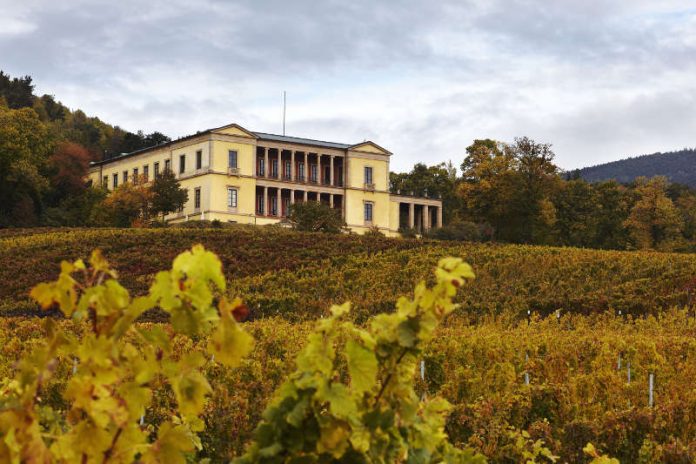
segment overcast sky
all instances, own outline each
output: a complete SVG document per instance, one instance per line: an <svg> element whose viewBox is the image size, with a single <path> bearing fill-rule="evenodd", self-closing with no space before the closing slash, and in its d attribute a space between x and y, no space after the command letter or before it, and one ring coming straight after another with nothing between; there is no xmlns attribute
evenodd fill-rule
<svg viewBox="0 0 696 464"><path fill-rule="evenodd" d="M347 143L369 139L393 151L392 170L405 171L418 161L433 164L450 159L459 166L466 146L476 137L509 141L522 134L553 145L559 165L567 170L639 154L696 146L696 0L415 0L393 1L365 0L314 1L306 0L106 0L0 0L0 69L13 75L32 75L38 92L52 94L67 105L129 130L160 131L174 138L235 121L250 130L280 133L282 129L282 90L288 91L287 134Z"/></svg>

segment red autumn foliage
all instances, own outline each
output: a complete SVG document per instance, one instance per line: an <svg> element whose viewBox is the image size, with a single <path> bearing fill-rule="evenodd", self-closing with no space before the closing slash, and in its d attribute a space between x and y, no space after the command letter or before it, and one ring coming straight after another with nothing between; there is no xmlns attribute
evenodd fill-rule
<svg viewBox="0 0 696 464"><path fill-rule="evenodd" d="M84 189L86 177L91 159L91 156L85 148L78 144L70 142L64 142L58 146L50 158L50 163L53 168L54 173L51 179L52 185L63 195L67 195L77 193Z"/></svg>

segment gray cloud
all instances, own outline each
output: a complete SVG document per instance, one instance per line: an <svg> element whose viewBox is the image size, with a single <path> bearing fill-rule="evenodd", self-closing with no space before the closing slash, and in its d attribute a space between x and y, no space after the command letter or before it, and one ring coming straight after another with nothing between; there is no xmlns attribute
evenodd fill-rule
<svg viewBox="0 0 696 464"><path fill-rule="evenodd" d="M391 167L403 171L416 162L434 163L451 159L458 165L472 138L491 137L507 140L523 134L554 144L561 166L570 168L655 150L666 150L695 144L690 140L696 126L692 111L696 90L692 82L696 64L696 1L604 0L442 0L342 1L282 0L120 1L75 0L70 2L0 0L0 68L15 75L32 74L40 92L55 94L62 102L132 130L160 130L177 137L234 120L252 129L277 132L280 128L280 91L289 90L288 129L295 135L349 142L372 139L395 152Z"/></svg>

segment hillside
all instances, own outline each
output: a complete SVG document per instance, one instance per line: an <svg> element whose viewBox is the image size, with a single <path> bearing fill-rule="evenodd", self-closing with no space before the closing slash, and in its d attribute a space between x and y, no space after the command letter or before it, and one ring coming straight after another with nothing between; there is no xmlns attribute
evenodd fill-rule
<svg viewBox="0 0 696 464"><path fill-rule="evenodd" d="M672 182L696 187L696 149L684 149L679 151L649 154L584 168L577 171L582 178L590 182L595 182L614 179L622 183L631 183L636 177L645 176L643 177L665 176Z"/></svg>
<svg viewBox="0 0 696 464"><path fill-rule="evenodd" d="M237 226L223 229L67 229L50 232L6 231L0 236L0 313L31 313L35 308L26 296L32 285L57 277L59 261L87 257L92 249L99 247L120 272L121 281L130 291L143 292L154 273L167 267L176 255L196 243L202 243L221 257L231 290L248 301L255 319L276 315L291 321L311 320L325 313L329 305L351 299L359 318L391 308L395 299L425 277L440 257L448 255L465 257L477 270L477 284L467 296L466 314L475 319L494 314L503 314L512 319L525 318L528 311L545 316L557 310L582 314L603 312L609 309L639 315L658 312L662 308L687 302L690 283L696 274L696 263L690 255L643 252L618 252L564 248L376 238L357 236L301 233L280 229ZM16 269L32 271L17 274Z"/></svg>
<svg viewBox="0 0 696 464"><path fill-rule="evenodd" d="M221 229L114 229L0 230L0 314L13 317L0 317L0 373L6 378L13 372L15 361L36 344L44 329L25 293L33 284L57 277L60 260L84 257L98 246L119 272L119 280L136 295L143 294L157 271L169 268L173 256L199 242L220 255L231 295L241 295L250 307L252 320L242 325L257 340L253 351L236 369L209 362L203 368L212 388L197 458L226 463L244 450L274 391L295 367L294 359L321 315L325 315L330 305L350 300L358 323L375 313L393 311L397 297L410 294L420 278L432 282L432 269L440 256L463 256L473 267L477 279L461 288L456 300L461 304L432 341L423 356L423 379L417 374L417 393L430 399L439 394L453 405L445 429L454 445L474 447L493 463L525 462L542 441L563 462L588 463L582 449L589 442L623 462L689 462L696 445L696 432L690 412L696 410L693 379L696 374L696 320L682 307L691 303L696 263L691 255L645 252L625 252L530 246L477 244L298 233L277 228L236 227ZM171 392L161 389L143 417L144 424L158 424L167 416L175 400ZM62 360L43 403L63 407L58 392L64 388L73 360ZM180 340L175 349L180 353L200 350L208 341L204 338L194 343ZM648 374L656 374L655 405L648 404ZM544 317L557 311L561 317ZM68 321L57 322L71 328Z"/></svg>

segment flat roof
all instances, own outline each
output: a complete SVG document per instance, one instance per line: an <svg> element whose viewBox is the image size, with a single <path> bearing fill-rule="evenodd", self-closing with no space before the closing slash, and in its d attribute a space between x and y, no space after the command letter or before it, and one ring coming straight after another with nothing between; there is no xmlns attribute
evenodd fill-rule
<svg viewBox="0 0 696 464"><path fill-rule="evenodd" d="M252 132L262 140L292 143L329 148L344 149L348 149L356 144L348 144L333 142L321 141L319 140L304 138L259 132Z"/></svg>

